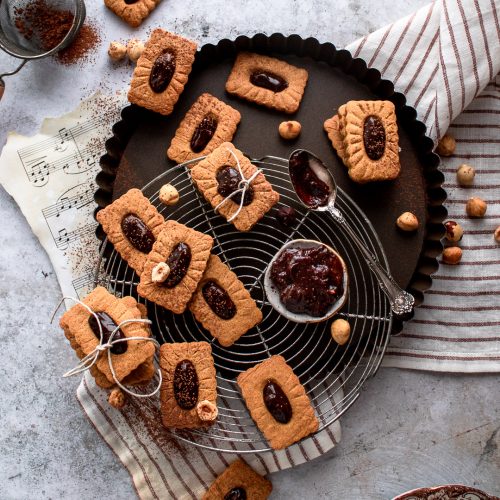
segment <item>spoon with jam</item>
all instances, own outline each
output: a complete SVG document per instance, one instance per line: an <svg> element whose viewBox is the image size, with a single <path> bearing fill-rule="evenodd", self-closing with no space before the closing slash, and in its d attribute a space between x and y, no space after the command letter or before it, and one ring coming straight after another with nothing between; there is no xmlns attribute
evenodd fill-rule
<svg viewBox="0 0 500 500"><path fill-rule="evenodd" d="M328 212L354 243L360 251L377 280L381 289L389 299L392 311L398 316L407 317L411 315L415 301L414 297L399 286L388 272L381 265L377 259L353 230L339 209L335 207L337 188L335 181L331 173L320 159L309 151L302 149L297 149L291 153L288 162L289 174L296 194L305 207L313 211Z"/></svg>

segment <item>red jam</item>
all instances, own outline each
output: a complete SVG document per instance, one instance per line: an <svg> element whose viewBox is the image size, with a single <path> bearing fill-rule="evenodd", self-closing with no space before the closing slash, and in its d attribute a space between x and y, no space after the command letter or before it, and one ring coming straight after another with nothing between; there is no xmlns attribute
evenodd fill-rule
<svg viewBox="0 0 500 500"><path fill-rule="evenodd" d="M331 307L343 294L343 268L341 260L333 253L324 246L320 245L315 247L285 249L274 262L271 267L271 280L280 293L280 300L289 312L320 317L327 313Z"/></svg>

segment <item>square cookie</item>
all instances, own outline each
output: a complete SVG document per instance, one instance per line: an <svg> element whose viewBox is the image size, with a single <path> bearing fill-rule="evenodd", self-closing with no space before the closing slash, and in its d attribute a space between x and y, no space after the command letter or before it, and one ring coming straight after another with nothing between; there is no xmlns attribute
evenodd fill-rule
<svg viewBox="0 0 500 500"><path fill-rule="evenodd" d="M72 346L76 350L79 357L83 357L93 351L100 342L98 325L93 315L80 304L76 304L61 317L60 324ZM141 309L131 306L129 302L111 295L105 288L98 286L82 301L87 305L99 316L104 335L104 342L109 336L109 332L125 320L142 318ZM144 363L151 361L155 351L155 346L150 342L132 340L128 342L117 344L111 352L113 366L117 379L122 382ZM143 323L127 323L120 328L122 337L150 337L150 331L148 325ZM114 382L109 365L107 352L102 352L95 365L96 368L113 386ZM133 379L137 382L137 376L144 378L149 372L149 367L144 365L139 372L135 373ZM98 373L94 371L94 376L98 379ZM106 382L102 378L100 386ZM115 334L115 339L120 337Z"/></svg>
<svg viewBox="0 0 500 500"><path fill-rule="evenodd" d="M183 313L204 273L213 243L213 238L170 219L164 225L146 261L137 290L139 295L177 314ZM152 277L153 269L160 263L166 262L170 268L170 273L165 281L161 283L153 282Z"/></svg>
<svg viewBox="0 0 500 500"><path fill-rule="evenodd" d="M256 472L241 459L237 459L220 474L211 485L203 497L203 500L221 500L227 498L245 498L253 500L266 500L272 492L272 483ZM244 496L241 490L246 494Z"/></svg>
<svg viewBox="0 0 500 500"><path fill-rule="evenodd" d="M273 356L267 360L245 371L238 376L237 381L248 408L253 419L273 449L283 449L307 436L318 429L318 421L304 388L290 366L285 361L282 356ZM282 404L277 408L281 410L278 416L281 422L275 418L266 405L264 398L264 390L272 393L273 388L269 383L279 386L288 400L291 411L287 414Z"/></svg>
<svg viewBox="0 0 500 500"><path fill-rule="evenodd" d="M258 169L255 165L230 143L223 143L205 158L191 169L191 178L198 189L214 209L228 196L227 192L231 190L231 178L228 172L237 180L241 180L238 167L238 162L245 179L249 179ZM248 231L279 201L279 194L273 190L272 186L266 179L263 173L259 173L250 185L253 193L249 204L243 206L241 211L232 221L237 230ZM240 205L241 195L227 200L217 211L227 220L236 213ZM233 182L233 187L237 188L237 182ZM225 184L225 191L221 188ZM245 198L249 195L247 190Z"/></svg>
<svg viewBox="0 0 500 500"><path fill-rule="evenodd" d="M160 0L137 0L133 2L125 0L104 0L104 4L112 11L131 26L134 27L138 27L149 14L153 11Z"/></svg>
<svg viewBox="0 0 500 500"><path fill-rule="evenodd" d="M160 29L156 29L152 33L139 60L134 71L128 96L129 102L164 115L170 115L187 81L192 68L197 47L196 43Z"/></svg>
<svg viewBox="0 0 500 500"><path fill-rule="evenodd" d="M235 273L215 255L210 255L206 270L188 307L198 322L216 338L222 346L230 346L251 328L262 321L262 313Z"/></svg>
<svg viewBox="0 0 500 500"><path fill-rule="evenodd" d="M133 188L112 203L98 212L96 217L106 234L109 241L113 244L115 249L128 264L133 269L140 275L146 260L147 254L151 251L154 242L161 230L164 220L157 210L142 193L139 189Z"/></svg>
<svg viewBox="0 0 500 500"><path fill-rule="evenodd" d="M238 54L226 84L226 91L249 101L290 114L296 112L302 99L308 79L308 72L304 69L296 67L278 59L253 53L243 52Z"/></svg>
<svg viewBox="0 0 500 500"><path fill-rule="evenodd" d="M160 349L160 366L162 373L162 383L160 391L161 410L162 422L165 427L180 428L195 428L213 424L215 420L207 421L200 418L198 412L198 406L202 403L208 402L216 407L217 395L216 373L210 344L206 342L181 343L163 344Z"/></svg>
<svg viewBox="0 0 500 500"><path fill-rule="evenodd" d="M178 128L167 152L167 156L172 160L180 163L209 153L222 143L232 140L241 119L240 113L232 107L208 93L203 93L195 102L186 114Z"/></svg>

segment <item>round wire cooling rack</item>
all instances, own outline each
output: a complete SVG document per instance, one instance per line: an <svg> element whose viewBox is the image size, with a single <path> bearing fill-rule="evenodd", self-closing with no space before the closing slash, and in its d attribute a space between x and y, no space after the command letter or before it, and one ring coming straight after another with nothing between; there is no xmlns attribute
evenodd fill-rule
<svg viewBox="0 0 500 500"><path fill-rule="evenodd" d="M336 420L355 402L365 381L376 373L386 349L392 327L392 314L390 305L356 246L328 216L309 211L298 202L288 175L287 160L271 156L251 161L258 166L280 196L280 202L248 233L239 232L214 211L192 184L188 166L200 158L170 168L145 186L143 192L166 219L173 219L214 238L213 253L217 254L238 276L263 312L263 320L230 347L222 347L193 317L190 311L177 315L138 296L136 290L139 279L106 239L103 245L95 281L117 296L131 295L147 305L149 318L153 321L153 333L160 342L182 342L205 341L211 343L217 374L219 417L212 427L189 430L172 430L178 438L204 448L225 452L252 453L269 451L269 445L249 415L235 381L238 374L273 355L282 355L303 384L319 419L319 432ZM347 344L340 346L330 336L330 322L303 324L290 322L274 310L267 301L263 287L263 277L268 264L284 243L298 238L319 240L331 246L343 257L348 269L350 281L347 301L338 316L350 320L351 335ZM351 198L339 188L336 204L355 231L387 270L388 264L382 245L371 223ZM158 191L165 182L175 185L182 202L175 206L164 206L159 200ZM277 222L274 211L282 205L287 205L296 209L298 217L294 226L288 229Z"/></svg>

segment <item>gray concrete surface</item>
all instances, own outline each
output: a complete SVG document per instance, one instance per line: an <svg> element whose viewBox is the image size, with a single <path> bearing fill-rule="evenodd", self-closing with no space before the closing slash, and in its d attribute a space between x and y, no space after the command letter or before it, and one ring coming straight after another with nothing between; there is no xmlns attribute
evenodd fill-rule
<svg viewBox="0 0 500 500"><path fill-rule="evenodd" d="M91 499L96 498L127 499L135 496L128 474L82 414L75 396L78 379L60 379L61 368L73 365L74 357L57 328L48 324L50 314L60 297L60 291L49 261L11 198L0 189L1 252L0 267L0 345L3 353L0 372L0 499ZM274 498L385 499L414 487L451 482L467 483L500 494L500 395L497 375L465 376L382 369L366 386L364 393L343 419L343 441L334 451L320 459L292 470L273 475ZM363 34L411 12L427 2L419 0L388 1L342 0L226 2L222 0L165 0L136 36L144 35L148 27L161 25L204 43L262 31L311 35L342 46ZM102 28L103 43L93 62L85 66L63 67L45 59L28 65L17 78L9 80L6 94L0 106L0 147L4 144L7 132L34 133L45 116L56 116L76 107L81 98L91 94L99 86L108 91L126 88L131 68L111 69L105 54L107 42L117 38L128 38L132 31L105 10L100 0L87 1L89 14ZM14 61L1 53L0 70L14 67Z"/></svg>

